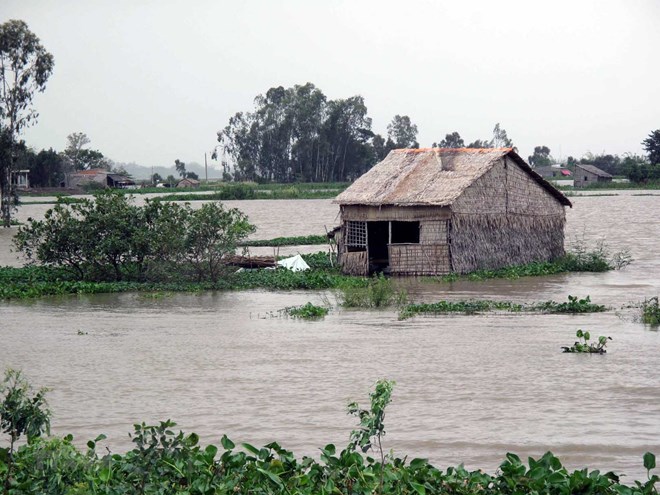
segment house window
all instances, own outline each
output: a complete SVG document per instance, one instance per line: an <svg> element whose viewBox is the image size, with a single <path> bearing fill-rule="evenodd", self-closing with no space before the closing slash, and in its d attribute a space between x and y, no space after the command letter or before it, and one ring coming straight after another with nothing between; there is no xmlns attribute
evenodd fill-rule
<svg viewBox="0 0 660 495"><path fill-rule="evenodd" d="M367 226L366 222L356 221L346 221L346 245L351 247L355 247L366 248L367 240Z"/></svg>
<svg viewBox="0 0 660 495"><path fill-rule="evenodd" d="M417 221L413 222L399 221L393 221L391 224L391 243L393 244L420 243L420 223Z"/></svg>
<svg viewBox="0 0 660 495"><path fill-rule="evenodd" d="M588 181L588 176L584 176L584 180L585 182Z"/></svg>

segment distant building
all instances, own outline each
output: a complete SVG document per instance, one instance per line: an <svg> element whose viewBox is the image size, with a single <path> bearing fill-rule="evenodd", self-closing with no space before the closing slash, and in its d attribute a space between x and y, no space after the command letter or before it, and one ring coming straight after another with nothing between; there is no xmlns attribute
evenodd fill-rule
<svg viewBox="0 0 660 495"><path fill-rule="evenodd" d="M593 183L612 182L612 176L606 172L592 165L576 164L574 178L574 187L584 187Z"/></svg>
<svg viewBox="0 0 660 495"><path fill-rule="evenodd" d="M128 177L120 174L114 174L104 169L91 169L70 173L67 177L67 187L76 188L82 188L84 185L94 183L99 184L100 187L117 188L127 188L135 186L135 182Z"/></svg>
<svg viewBox="0 0 660 495"><path fill-rule="evenodd" d="M181 180L176 184L177 189L178 188L199 188L201 184L199 180L194 179L190 178L185 178Z"/></svg>
<svg viewBox="0 0 660 495"><path fill-rule="evenodd" d="M17 189L29 189L29 170L17 170L11 172L12 178L12 182Z"/></svg>
<svg viewBox="0 0 660 495"><path fill-rule="evenodd" d="M533 170L540 175L545 178L561 178L572 175L569 170L563 169L559 166L550 165L550 166L535 167Z"/></svg>

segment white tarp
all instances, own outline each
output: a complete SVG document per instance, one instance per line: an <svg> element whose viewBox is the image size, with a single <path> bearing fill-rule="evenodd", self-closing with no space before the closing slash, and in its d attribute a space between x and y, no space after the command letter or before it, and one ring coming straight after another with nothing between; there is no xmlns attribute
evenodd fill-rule
<svg viewBox="0 0 660 495"><path fill-rule="evenodd" d="M304 271L310 269L309 265L305 262L303 258L298 253L298 255L278 261L278 265L286 268L293 271Z"/></svg>

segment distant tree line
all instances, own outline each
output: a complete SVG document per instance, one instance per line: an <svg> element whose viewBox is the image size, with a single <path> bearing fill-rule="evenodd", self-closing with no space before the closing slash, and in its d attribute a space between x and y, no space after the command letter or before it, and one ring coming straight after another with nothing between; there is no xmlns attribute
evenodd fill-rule
<svg viewBox="0 0 660 495"><path fill-rule="evenodd" d="M372 131L372 120L368 115L363 96L355 96L344 99L330 100L312 83L289 88L275 87L256 97L254 111L237 113L229 119L227 126L216 135L219 143L213 158L221 157L225 178L240 180L290 182L330 182L351 180L362 174L394 148L420 147L417 141L417 129L408 116L396 115L388 126L386 138Z"/></svg>

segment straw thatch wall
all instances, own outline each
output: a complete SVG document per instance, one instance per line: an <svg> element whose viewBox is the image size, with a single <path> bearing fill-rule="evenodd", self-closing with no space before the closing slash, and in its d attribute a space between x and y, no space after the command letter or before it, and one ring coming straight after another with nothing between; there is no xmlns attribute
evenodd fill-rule
<svg viewBox="0 0 660 495"><path fill-rule="evenodd" d="M462 194L452 207L451 240L452 270L459 273L465 273L479 269L493 269L506 266L553 259L564 255L564 235L565 213L562 205L515 163L507 158L503 160L480 178Z"/></svg>
<svg viewBox="0 0 660 495"><path fill-rule="evenodd" d="M364 276L369 275L367 251L359 251L357 252L342 252L339 259L342 272L346 274L358 276Z"/></svg>
<svg viewBox="0 0 660 495"><path fill-rule="evenodd" d="M390 266L390 273L396 275L443 275L451 272L449 245L445 244L393 244L388 247L389 251Z"/></svg>

